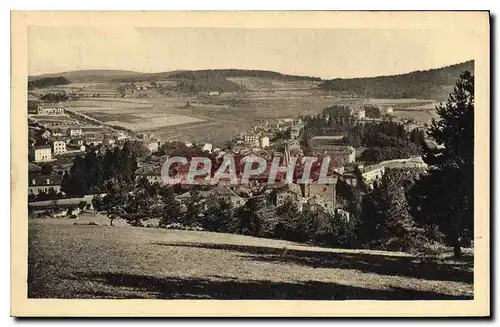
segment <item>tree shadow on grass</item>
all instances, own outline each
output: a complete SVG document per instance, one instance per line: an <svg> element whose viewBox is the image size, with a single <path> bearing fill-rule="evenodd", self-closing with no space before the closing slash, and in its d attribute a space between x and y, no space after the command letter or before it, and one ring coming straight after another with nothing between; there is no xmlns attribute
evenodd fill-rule
<svg viewBox="0 0 500 327"><path fill-rule="evenodd" d="M249 280L245 281L237 281L233 279L213 279L168 277L162 278L150 276L113 273L92 273L88 274L79 274L75 277L79 280L93 281L100 290L79 292L77 298L121 298L119 288L133 289L133 294L128 294L125 298L143 298L144 294L149 294L158 299L226 299L230 300L241 299L307 300L365 300L369 299L376 300L462 300L471 298L436 293L397 288L386 290L376 290L331 283L312 281L297 283L262 281ZM111 287L117 287L117 292L113 292Z"/></svg>
<svg viewBox="0 0 500 327"><path fill-rule="evenodd" d="M473 257L469 256L453 262L443 262L430 258L422 258L415 256L402 257L379 254L353 253L338 253L322 251L289 249L284 254L284 249L276 248L240 245L203 243L154 243L157 245L177 247L191 247L229 251L233 251L245 254L245 259L266 262L278 262L306 266L316 268L329 268L352 269L368 273L373 273L382 275L410 277L430 280L453 281L473 284Z"/></svg>

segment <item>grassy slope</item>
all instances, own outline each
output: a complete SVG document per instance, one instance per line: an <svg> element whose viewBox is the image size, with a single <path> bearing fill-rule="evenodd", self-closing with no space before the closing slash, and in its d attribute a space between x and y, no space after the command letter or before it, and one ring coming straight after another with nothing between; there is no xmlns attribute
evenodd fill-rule
<svg viewBox="0 0 500 327"><path fill-rule="evenodd" d="M34 219L29 225L29 268L28 289L29 297L82 298L136 298L287 299L460 299L472 297L472 258L461 262L428 260L423 261L405 254L376 251L342 250L307 247L288 242L225 234L125 227L91 226L77 226ZM289 250L283 253L286 246Z"/></svg>

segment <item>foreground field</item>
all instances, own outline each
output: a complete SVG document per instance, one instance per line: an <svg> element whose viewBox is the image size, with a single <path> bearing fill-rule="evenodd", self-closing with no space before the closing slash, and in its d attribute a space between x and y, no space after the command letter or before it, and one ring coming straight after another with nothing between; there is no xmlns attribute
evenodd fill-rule
<svg viewBox="0 0 500 327"><path fill-rule="evenodd" d="M28 296L34 298L149 298L172 299L311 299L334 300L361 299L470 299L473 295L472 256L456 262L445 258L418 258L406 254L377 251L327 249L303 246L289 242L226 234L126 227L74 225L53 220L32 220L29 224L29 257Z"/></svg>

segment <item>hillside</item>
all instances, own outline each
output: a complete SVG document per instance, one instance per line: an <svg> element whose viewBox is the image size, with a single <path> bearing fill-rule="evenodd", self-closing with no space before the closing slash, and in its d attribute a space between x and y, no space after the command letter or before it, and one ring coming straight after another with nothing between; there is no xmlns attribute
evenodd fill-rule
<svg viewBox="0 0 500 327"><path fill-rule="evenodd" d="M255 77L267 79L276 79L288 81L297 81L302 80L317 81L321 81L321 79L317 77L304 76L292 75L284 74L272 71L258 70L229 69L211 69L209 70L205 70L187 71L179 72L171 74L171 78L187 78L191 79L196 78L213 78L222 77L226 78L231 77Z"/></svg>
<svg viewBox="0 0 500 327"><path fill-rule="evenodd" d="M405 74L389 76L383 76L367 78L358 78L346 79L340 78L329 80L319 85L319 88L330 91L347 92L354 93L362 97L383 98L425 98L441 100L445 100L461 72L468 70L474 73L474 60L441 68L413 72Z"/></svg>
<svg viewBox="0 0 500 327"><path fill-rule="evenodd" d="M331 249L307 246L295 243L240 235L148 228L75 225L80 219L56 219L31 220L29 224L28 283L28 298L43 298L186 299L355 300L367 299L392 300L470 299L473 295L473 257L463 261L455 261L448 257L419 257L404 253L379 251Z"/></svg>
<svg viewBox="0 0 500 327"><path fill-rule="evenodd" d="M290 75L272 71L235 69L210 69L208 70L183 70L155 73L145 73L123 70L84 70L31 76L27 79L32 83L37 80L51 78L63 78L73 83L106 82L130 82L170 80L177 81L181 89L186 92L213 91L231 92L243 87L237 79L248 78L258 80L264 83L269 81L288 82L323 82L319 77ZM330 91L352 93L361 97L380 98L410 98L446 100L460 74L466 70L474 72L474 62L473 60L441 68L419 71L398 75L363 78L338 78L325 81L318 85L319 89Z"/></svg>
<svg viewBox="0 0 500 327"><path fill-rule="evenodd" d="M82 82L135 82L147 80L152 80L157 81L167 79L181 80L190 79L218 79L232 77L257 77L267 79L276 79L288 81L298 81L302 80L315 81L321 81L320 78L307 76L289 75L272 71L256 70L228 69L211 69L209 70L179 70L167 72L153 73L145 73L123 70L85 70L73 71L50 74L45 74L34 76L29 76L27 80L31 81L51 77L64 77L73 83Z"/></svg>
<svg viewBox="0 0 500 327"><path fill-rule="evenodd" d="M63 77L73 83L96 82L108 82L117 79L128 78L138 76L144 73L124 70L78 70L76 71L71 71L58 73L37 75L28 77L28 81L33 81L38 80L43 78L58 77Z"/></svg>

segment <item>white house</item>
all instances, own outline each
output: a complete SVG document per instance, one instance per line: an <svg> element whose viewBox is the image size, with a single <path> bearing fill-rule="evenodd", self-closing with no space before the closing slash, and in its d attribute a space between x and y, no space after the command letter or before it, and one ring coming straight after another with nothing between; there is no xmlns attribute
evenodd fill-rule
<svg viewBox="0 0 500 327"><path fill-rule="evenodd" d="M33 147L30 152L30 159L35 162L43 162L52 160L52 155L51 146L49 145L39 145Z"/></svg>
<svg viewBox="0 0 500 327"><path fill-rule="evenodd" d="M82 136L83 134L83 132L81 128L68 128L67 133L68 136L73 137L78 136Z"/></svg>
<svg viewBox="0 0 500 327"><path fill-rule="evenodd" d="M156 140L151 140L147 145L148 149L153 153L158 152L159 146L158 141Z"/></svg>
<svg viewBox="0 0 500 327"><path fill-rule="evenodd" d="M202 151L206 151L210 153L211 153L213 149L213 145L209 143L207 143L203 145L202 150Z"/></svg>
<svg viewBox="0 0 500 327"><path fill-rule="evenodd" d="M375 164L375 165L364 167L362 165L358 165L362 174L363 179L366 185L370 186L368 187L373 187L374 182L381 179L385 172L385 165L381 164Z"/></svg>
<svg viewBox="0 0 500 327"><path fill-rule="evenodd" d="M52 144L53 150L53 154L56 155L60 154L68 152L67 151L66 146L66 142L63 140L54 140Z"/></svg>
<svg viewBox="0 0 500 327"><path fill-rule="evenodd" d="M358 110L354 111L354 115L353 116L357 119L364 119L366 116L366 112L364 108L359 108Z"/></svg>
<svg viewBox="0 0 500 327"><path fill-rule="evenodd" d="M263 148L269 147L270 143L270 140L268 136L262 136L259 141L260 141L260 147Z"/></svg>

